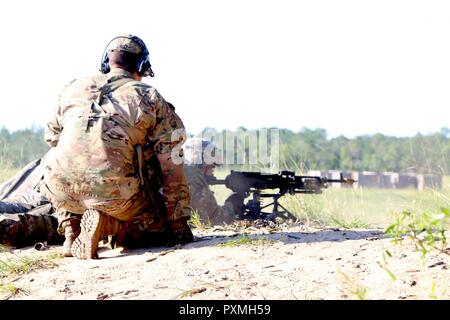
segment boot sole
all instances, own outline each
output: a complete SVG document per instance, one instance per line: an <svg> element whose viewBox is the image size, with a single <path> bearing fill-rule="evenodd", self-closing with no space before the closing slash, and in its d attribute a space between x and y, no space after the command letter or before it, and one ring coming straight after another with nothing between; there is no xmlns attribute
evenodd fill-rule
<svg viewBox="0 0 450 320"><path fill-rule="evenodd" d="M74 257L81 259L93 259L98 258L97 251L98 245L101 238L102 232L104 225L105 221L105 217L99 211L95 210L87 210L83 215L80 224L81 230L80 234L74 241L72 245L71 252Z"/></svg>

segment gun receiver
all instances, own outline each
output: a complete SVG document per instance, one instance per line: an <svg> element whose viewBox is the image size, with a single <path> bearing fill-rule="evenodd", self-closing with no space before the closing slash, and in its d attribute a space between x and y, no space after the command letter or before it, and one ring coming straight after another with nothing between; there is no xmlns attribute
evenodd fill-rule
<svg viewBox="0 0 450 320"><path fill-rule="evenodd" d="M213 185L222 184L234 192L247 196L252 194L253 198L249 200L245 206L245 211L240 218L252 218L256 219L261 218L273 220L278 217L290 219L296 222L297 218L279 203L279 198L286 194L320 194L324 188L328 188L330 183L339 183L351 185L356 181L352 179L344 179L343 174L340 174L340 179L329 179L325 177L313 176L296 176L294 171L281 171L277 174L268 174L256 172L241 172L232 170L230 174L223 180L216 179L213 177L208 177L208 184ZM261 207L261 198L272 198L273 202ZM261 190L278 189L277 193L265 193ZM273 207L272 212L263 212L262 210L272 205Z"/></svg>

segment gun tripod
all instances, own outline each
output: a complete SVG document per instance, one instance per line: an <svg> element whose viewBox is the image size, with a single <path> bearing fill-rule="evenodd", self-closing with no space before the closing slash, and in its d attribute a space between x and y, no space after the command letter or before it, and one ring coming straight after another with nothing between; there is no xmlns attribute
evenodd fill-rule
<svg viewBox="0 0 450 320"><path fill-rule="evenodd" d="M279 199L286 193L280 193L270 194L262 193L255 191L253 194L253 198L247 202L245 206L245 210L244 217L256 219L267 219L275 222L277 217L286 220L290 219L295 222L297 219L292 213L279 203ZM260 198L272 198L273 202L266 204L262 206L261 201L263 200ZM261 211L266 208L273 205L272 212L267 212Z"/></svg>

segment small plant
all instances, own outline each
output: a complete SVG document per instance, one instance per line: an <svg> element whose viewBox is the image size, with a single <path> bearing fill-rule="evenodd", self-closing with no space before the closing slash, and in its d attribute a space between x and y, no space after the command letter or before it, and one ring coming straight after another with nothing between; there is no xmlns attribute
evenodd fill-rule
<svg viewBox="0 0 450 320"><path fill-rule="evenodd" d="M438 300L438 296L436 294L436 283L437 282L433 281L431 286L430 295L429 293L429 298L433 300Z"/></svg>
<svg viewBox="0 0 450 320"><path fill-rule="evenodd" d="M391 258L392 256L392 255L389 250L385 250L382 255L383 262L377 262L380 267L386 271L386 272L392 280L392 281L396 281L397 279L396 275L388 268L388 257Z"/></svg>
<svg viewBox="0 0 450 320"><path fill-rule="evenodd" d="M7 295L3 298L6 300L12 298L21 293L26 294L28 293L24 290L15 286L13 283L9 283L7 284L0 284L0 293Z"/></svg>
<svg viewBox="0 0 450 320"><path fill-rule="evenodd" d="M253 238L246 236L241 236L240 238L223 243L219 244L220 247L233 247L245 245L252 245L256 246L261 245L271 245L276 243L278 241L274 240L268 239L264 237Z"/></svg>
<svg viewBox="0 0 450 320"><path fill-rule="evenodd" d="M204 287L200 287L202 288L197 288L186 290L185 290L181 293L175 297L173 298L176 299L182 299L194 296L194 295L199 294L206 291L208 289Z"/></svg>
<svg viewBox="0 0 450 320"><path fill-rule="evenodd" d="M38 268L42 266L40 259L33 259L29 257L21 257L17 259L13 259L9 258L5 260L0 260L0 276L4 277L8 275L16 275L30 272L34 268Z"/></svg>
<svg viewBox="0 0 450 320"><path fill-rule="evenodd" d="M314 294L314 292L306 292L304 295L304 300L318 300L318 299ZM298 299L291 291L291 293L296 300L298 300Z"/></svg>
<svg viewBox="0 0 450 320"><path fill-rule="evenodd" d="M8 276L28 273L36 269L50 267L52 267L56 265L52 260L62 257L60 253L52 252L46 255L42 256L33 257L29 256L22 256L15 254L9 253L4 249L1 250L4 251L4 257L0 261L0 279Z"/></svg>
<svg viewBox="0 0 450 320"><path fill-rule="evenodd" d="M198 229L203 229L211 227L211 223L209 220L207 221L202 220L198 211L199 210L193 210L191 217L189 221L190 225Z"/></svg>
<svg viewBox="0 0 450 320"><path fill-rule="evenodd" d="M435 300L440 300L446 295L447 291L447 289L442 290L440 297L437 293L437 289L438 289L437 285L435 281L432 281L432 282L429 295L428 296L430 299Z"/></svg>
<svg viewBox="0 0 450 320"><path fill-rule="evenodd" d="M442 207L438 213L423 212L419 214L416 214L411 211L404 211L396 216L396 221L388 227L385 231L386 234L394 237L394 243L401 243L406 235L408 237L414 242L416 249L420 251L424 258L431 250L436 250L447 255L448 255L447 246L446 229L450 220L450 209Z"/></svg>
<svg viewBox="0 0 450 320"><path fill-rule="evenodd" d="M359 284L352 278L341 270L337 270L337 272L342 278L342 280L345 285L347 290L356 298L360 300L366 300L367 298L367 289L366 287Z"/></svg>

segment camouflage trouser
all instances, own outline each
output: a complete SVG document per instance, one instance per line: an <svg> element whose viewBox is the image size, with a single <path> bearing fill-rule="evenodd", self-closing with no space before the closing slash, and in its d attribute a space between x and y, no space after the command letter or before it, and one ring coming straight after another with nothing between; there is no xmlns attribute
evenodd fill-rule
<svg viewBox="0 0 450 320"><path fill-rule="evenodd" d="M0 244L17 247L31 246L38 242L46 241L50 244L62 244L64 240L64 229L58 228L58 219L56 215L51 213L52 209L50 204L36 208L27 213L5 214L0 214ZM125 222L120 223L119 230L117 234L111 238L111 243L112 247L119 246L130 248L136 248L161 245L165 243L165 220L157 213L148 212L139 215ZM73 216L69 213L66 213L66 220Z"/></svg>
<svg viewBox="0 0 450 320"><path fill-rule="evenodd" d="M57 227L58 223L57 218L52 214L52 208L51 204L46 204L25 213L12 213L0 214L0 243L3 244L17 247L21 247L33 245L38 242L46 241L50 244L60 244L64 241L64 237L57 232Z"/></svg>
<svg viewBox="0 0 450 320"><path fill-rule="evenodd" d="M78 194L74 194L56 190L51 190L43 181L40 187L41 191L57 209L57 213L60 229L62 223L75 215L82 215L87 209L94 209L123 222L128 221L134 217L144 213L151 212L155 214L163 215L165 211L165 207L162 195L158 191L159 187L155 182L154 184L148 183L144 184L135 195L128 199L124 200L105 200Z"/></svg>
<svg viewBox="0 0 450 320"><path fill-rule="evenodd" d="M159 188L158 183L152 183L143 188L142 191L127 201L123 201L121 206L104 208L99 210L106 213L112 218L121 220L119 231L112 239L112 245L124 246L129 248L144 247L163 244L164 240L165 218L165 207L163 198L160 192L154 189ZM51 244L63 243L64 239L64 233L63 222L75 216L79 219L84 211L73 201L71 206L78 206L78 212L73 213L63 207L58 208L54 214L50 204L35 209L26 213L14 214L0 214L0 243L16 246L29 246L41 241L47 241ZM66 199L70 203L70 195L58 195ZM85 205L90 204L86 200Z"/></svg>
<svg viewBox="0 0 450 320"><path fill-rule="evenodd" d="M58 213L64 217L66 211L75 214L82 215L87 209L94 209L113 217L121 221L126 221L135 216L146 211L147 209L155 206L155 202L153 199L152 194L146 190L142 190L129 199L125 200L106 200L75 194L68 193L56 190L57 191L52 190L51 193L45 190L45 194L53 205L58 209Z"/></svg>
<svg viewBox="0 0 450 320"><path fill-rule="evenodd" d="M129 248L136 248L145 247L163 244L165 240L164 233L166 225L166 221L163 217L165 208L163 198L161 194L157 193L150 198L152 205L144 207L135 206L134 209L139 212L137 215L125 221L120 221L117 234L112 237L111 242L112 247L119 246L123 246ZM64 234L63 222L75 217L79 218L80 214L75 214L61 209L57 209L59 223L58 224L58 232ZM111 218L115 219L113 215L109 215Z"/></svg>
<svg viewBox="0 0 450 320"><path fill-rule="evenodd" d="M128 200L98 201L100 200L51 190L44 183L40 188L56 207L56 214L58 218L58 232L64 235L64 222L74 217L79 218L87 208L95 209L108 215L108 216L121 221L118 233L112 237L111 242L112 246L123 246L129 248L146 247L156 245L160 245L164 243L166 222L165 218L165 206L163 197L159 190L159 184L154 181L151 183L145 184L138 193Z"/></svg>

